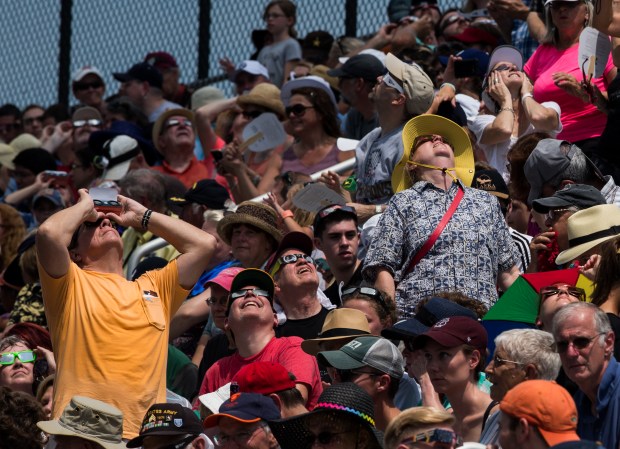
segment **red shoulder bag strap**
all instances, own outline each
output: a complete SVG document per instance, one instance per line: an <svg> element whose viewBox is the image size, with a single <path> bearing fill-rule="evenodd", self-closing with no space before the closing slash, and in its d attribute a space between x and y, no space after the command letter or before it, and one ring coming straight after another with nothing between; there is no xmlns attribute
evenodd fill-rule
<svg viewBox="0 0 620 449"><path fill-rule="evenodd" d="M439 223L422 247L416 254L403 274L403 277L411 272L417 264L428 252L433 246L437 239L444 229L452 217L464 195L464 189L459 186L458 190L451 204Z"/></svg>

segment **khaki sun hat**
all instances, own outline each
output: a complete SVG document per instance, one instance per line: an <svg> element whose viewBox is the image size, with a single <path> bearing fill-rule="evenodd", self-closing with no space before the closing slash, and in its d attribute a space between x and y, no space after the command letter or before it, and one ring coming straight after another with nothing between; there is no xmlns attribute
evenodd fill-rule
<svg viewBox="0 0 620 449"><path fill-rule="evenodd" d="M15 167L13 163L13 158L17 155L17 151L13 147L9 145L4 143L0 143L0 165L7 167L9 169L13 170Z"/></svg>
<svg viewBox="0 0 620 449"><path fill-rule="evenodd" d="M158 139L161 134L163 130L163 127L167 119L173 116L180 116L185 117L194 123L194 115L192 111L188 109L182 108L176 108L167 110L159 116L155 123L153 127L152 134L152 141L157 150L161 152L158 143Z"/></svg>
<svg viewBox="0 0 620 449"><path fill-rule="evenodd" d="M406 168L415 139L419 136L429 134L436 134L446 138L454 148L454 160L456 176L462 181L465 186L471 186L475 171L473 150L468 135L460 126L448 119L437 115L425 114L409 120L404 127L402 133L403 146L404 150L402 158L396 166L392 175L392 188L395 194L412 186L412 182Z"/></svg>
<svg viewBox="0 0 620 449"><path fill-rule="evenodd" d="M58 420L42 421L38 422L37 426L46 433L53 435L73 436L97 443L106 449L115 449L126 448L126 444L122 441L123 425L123 415L120 410L104 402L81 396L74 396L64 410Z"/></svg>
<svg viewBox="0 0 620 449"><path fill-rule="evenodd" d="M344 308L340 308L332 310L327 314L321 331L315 339L304 340L301 345L302 349L309 354L315 356L321 351L320 344L326 341L335 341L342 340L343 345L349 340L361 336L370 335L370 330L367 319L364 313L356 309Z"/></svg>
<svg viewBox="0 0 620 449"><path fill-rule="evenodd" d="M281 121L285 115L285 109L280 97L281 93L279 88L272 84L268 83L260 83L253 88L249 93L238 97L237 102L240 106L249 105L256 105L267 109L276 114Z"/></svg>
<svg viewBox="0 0 620 449"><path fill-rule="evenodd" d="M390 75L398 80L402 86L405 95L407 99L406 104L406 108L409 113L415 115L422 114L428 110L433 102L434 94L434 87L432 82L428 76L420 66L414 63L408 64L402 61L389 52L385 60L386 67Z"/></svg>
<svg viewBox="0 0 620 449"><path fill-rule="evenodd" d="M613 204L605 204L587 208L587 209L579 211L569 217L567 224L567 230L569 242L569 249L561 252L556 259L556 264L560 265L572 261L599 244L616 237L620 234L620 208Z"/></svg>

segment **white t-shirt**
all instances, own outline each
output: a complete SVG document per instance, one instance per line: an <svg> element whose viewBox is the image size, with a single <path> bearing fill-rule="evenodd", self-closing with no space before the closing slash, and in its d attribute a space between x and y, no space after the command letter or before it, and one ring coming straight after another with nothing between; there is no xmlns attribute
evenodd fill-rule
<svg viewBox="0 0 620 449"><path fill-rule="evenodd" d="M486 145L480 143L484 130L495 120L496 116L492 115L478 115L472 123L470 123L469 129L475 134L479 147L483 150L488 163L499 172L507 183L509 182L509 172L507 168L507 154L509 150L519 137L539 131L531 124L523 134L517 137L511 135L510 139L496 144ZM543 102L542 106L553 109L560 118L561 111L559 105L554 102ZM558 120L558 127L549 133L553 138L562 131L562 124Z"/></svg>

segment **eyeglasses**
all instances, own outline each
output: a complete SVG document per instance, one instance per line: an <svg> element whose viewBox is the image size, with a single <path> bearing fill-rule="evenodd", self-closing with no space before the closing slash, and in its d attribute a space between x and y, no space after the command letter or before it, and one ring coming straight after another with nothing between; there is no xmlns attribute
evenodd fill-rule
<svg viewBox="0 0 620 449"><path fill-rule="evenodd" d="M259 111L249 111L243 110L241 113L242 117L248 120L251 120L255 119L260 116L263 112Z"/></svg>
<svg viewBox="0 0 620 449"><path fill-rule="evenodd" d="M571 208L567 208L555 209L549 210L545 216L546 220L550 221L551 222L555 221L560 218L560 216L564 213L568 211L572 212L576 212L578 209L574 207L569 207Z"/></svg>
<svg viewBox="0 0 620 449"><path fill-rule="evenodd" d="M244 297L249 294L252 294L256 296L261 296L269 298L270 296L269 292L265 290L264 290L256 288L252 289L241 289L233 292L232 291L230 295L232 300Z"/></svg>
<svg viewBox="0 0 620 449"><path fill-rule="evenodd" d="M501 64L494 68L493 67L493 71L499 71L497 72L512 70L512 69L517 70L518 70L516 66L512 64L511 65L505 64Z"/></svg>
<svg viewBox="0 0 620 449"><path fill-rule="evenodd" d="M561 354L566 352L571 344L577 350L583 350L589 347L593 341L595 339L602 335L606 335L606 333L599 333L594 336L590 337L576 337L572 339L568 340L560 340L555 342L554 345L556 352Z"/></svg>
<svg viewBox="0 0 620 449"><path fill-rule="evenodd" d="M40 115L40 116L26 118L22 121L24 121L24 125L30 126L34 124L34 122L38 122L42 124L44 115Z"/></svg>
<svg viewBox="0 0 620 449"><path fill-rule="evenodd" d="M233 435L221 434L214 435L213 439L217 446L224 446L234 441L237 445L241 446L245 445L253 436L256 431L266 427L264 423L249 431L239 432Z"/></svg>
<svg viewBox="0 0 620 449"><path fill-rule="evenodd" d="M330 444L333 442L338 442L340 435L346 434L351 432L351 430L345 430L347 431L337 432L323 431L317 434L312 434L307 436L304 447L312 447L317 441L319 445L325 446Z"/></svg>
<svg viewBox="0 0 620 449"><path fill-rule="evenodd" d="M8 352L0 354L0 365L6 366L11 365L15 363L16 357L22 363L33 363L36 359L36 353L32 350L23 350L25 351L13 352Z"/></svg>
<svg viewBox="0 0 620 449"><path fill-rule="evenodd" d="M213 296L206 299L206 303L210 306L219 305L224 307L227 306L228 300L228 296L224 296L218 297Z"/></svg>
<svg viewBox="0 0 620 449"><path fill-rule="evenodd" d="M86 126L95 127L101 127L102 125L102 121L97 119L90 119L86 120L77 120L72 123L74 129L75 128L81 128Z"/></svg>
<svg viewBox="0 0 620 449"><path fill-rule="evenodd" d="M394 89L399 92L399 93L404 94L404 90L402 86L388 73L387 74L383 76L381 81L386 85Z"/></svg>
<svg viewBox="0 0 620 449"><path fill-rule="evenodd" d="M283 14L271 13L267 13L269 14L265 14L263 18L264 21L267 21L271 19L277 19L281 17L285 17L285 15Z"/></svg>
<svg viewBox="0 0 620 449"><path fill-rule="evenodd" d="M168 120L167 120L164 126L164 130L166 130L172 127L182 125L188 127L192 127L192 122L188 119L170 119Z"/></svg>
<svg viewBox="0 0 620 449"><path fill-rule="evenodd" d="M333 205L322 210L317 214L320 219L326 218L328 216L336 212L340 211L347 212L352 214L357 215L355 208L349 206Z"/></svg>
<svg viewBox="0 0 620 449"><path fill-rule="evenodd" d="M286 116L292 115L296 117L303 117L307 109L312 109L315 107L313 106L305 106L301 104L297 104L295 105L286 107L285 112Z"/></svg>
<svg viewBox="0 0 620 449"><path fill-rule="evenodd" d="M80 91L88 90L89 88L96 89L101 88L105 85L103 83L98 81L93 81L95 82L86 83L82 83L78 82L74 83L74 89Z"/></svg>
<svg viewBox="0 0 620 449"><path fill-rule="evenodd" d="M435 429L420 433L415 435L411 437L405 439L399 444L408 444L412 443L423 442L428 443L437 442L441 444L451 445L447 447L454 447L461 444L460 438L457 437L456 433L448 430L440 429Z"/></svg>
<svg viewBox="0 0 620 449"><path fill-rule="evenodd" d="M552 10L558 10L562 8L567 8L572 9L582 2L576 1L553 1L550 6Z"/></svg>
<svg viewBox="0 0 620 449"><path fill-rule="evenodd" d="M346 370L336 369L341 382L352 382L356 378L364 374L374 377L382 375L382 373L372 372L366 371Z"/></svg>
<svg viewBox="0 0 620 449"><path fill-rule="evenodd" d="M518 365L525 365L525 363L509 360L500 358L496 354L493 358L493 363L495 367L498 367L503 365L507 363L510 363Z"/></svg>
<svg viewBox="0 0 620 449"><path fill-rule="evenodd" d="M389 307L385 301L383 295L377 290L373 288L369 287L354 287L342 291L341 298L343 302L347 296L348 297L357 294L365 295L373 299L383 308L385 312L390 313Z"/></svg>
<svg viewBox="0 0 620 449"><path fill-rule="evenodd" d="M430 134L426 135L420 135L414 140L413 151L425 143L430 142L434 143L437 142L443 143L449 146L454 149L453 145L445 138L442 136L434 134Z"/></svg>
<svg viewBox="0 0 620 449"><path fill-rule="evenodd" d="M440 28L441 33L443 33L447 27L457 22L462 23L468 23L469 21L465 18L462 16L458 14L454 14L446 19L441 25Z"/></svg>
<svg viewBox="0 0 620 449"><path fill-rule="evenodd" d="M21 126L20 125L19 123L9 123L11 124L6 124L0 125L0 131L8 131L17 129Z"/></svg>
<svg viewBox="0 0 620 449"><path fill-rule="evenodd" d="M542 301L547 299L552 296L558 295L562 293L566 294L579 300L580 301L585 301L586 297L585 290L581 289L581 288L569 286L562 288L554 286L550 286L541 288L540 293Z"/></svg>

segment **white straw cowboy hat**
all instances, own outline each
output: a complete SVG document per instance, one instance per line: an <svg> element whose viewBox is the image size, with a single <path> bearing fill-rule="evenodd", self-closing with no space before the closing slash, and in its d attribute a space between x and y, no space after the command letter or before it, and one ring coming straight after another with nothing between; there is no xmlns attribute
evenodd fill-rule
<svg viewBox="0 0 620 449"><path fill-rule="evenodd" d="M569 249L561 252L556 259L556 264L560 265L572 261L596 246L619 235L620 235L620 208L613 204L606 204L591 207L573 214L568 220L567 225L567 229L569 241Z"/></svg>

